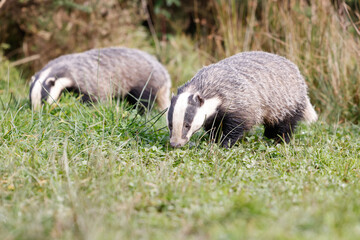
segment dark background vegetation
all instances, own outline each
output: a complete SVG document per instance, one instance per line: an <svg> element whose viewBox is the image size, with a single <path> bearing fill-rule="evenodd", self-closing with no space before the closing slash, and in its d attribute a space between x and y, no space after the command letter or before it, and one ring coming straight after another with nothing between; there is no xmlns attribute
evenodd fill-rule
<svg viewBox="0 0 360 240"><path fill-rule="evenodd" d="M359 9L360 3L356 0L319 0L315 1L301 0L279 0L275 1L255 0L242 1L228 0L106 0L6 0L2 0L0 11L0 50L11 66L15 67L26 80L50 60L63 54L87 50L92 48L119 45L140 48L157 56L167 67L172 77L174 88L188 80L201 67L241 51L254 50L268 51L285 56L297 64L308 82L311 99L324 120L331 122L337 121L358 123L360 119L360 84L359 69L360 55L359 38L360 34Z"/></svg>

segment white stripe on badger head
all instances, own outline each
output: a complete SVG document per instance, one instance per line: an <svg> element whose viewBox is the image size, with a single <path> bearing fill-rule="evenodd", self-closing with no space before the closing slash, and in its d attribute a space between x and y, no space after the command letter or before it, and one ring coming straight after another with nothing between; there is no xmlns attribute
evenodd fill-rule
<svg viewBox="0 0 360 240"><path fill-rule="evenodd" d="M41 94L42 90L43 87L42 87L45 81L48 77L51 71L51 67L42 72L37 79L38 80L34 80L35 82L33 83L34 85L31 91L30 95L31 99L31 103L34 110L38 110L41 106L42 102L41 98L42 98Z"/></svg>
<svg viewBox="0 0 360 240"><path fill-rule="evenodd" d="M208 99L204 99L204 103L203 104L198 110L195 115L189 131L186 137L187 137L189 140L192 135L202 127L206 119L212 116L217 113L216 112L218 107L221 103L221 100L217 97L213 97L215 98Z"/></svg>
<svg viewBox="0 0 360 240"><path fill-rule="evenodd" d="M179 95L174 107L172 119L173 125L172 134L171 138L173 139L180 140L182 137L182 132L184 121L185 113L188 106L188 98L191 94L187 92L184 92Z"/></svg>
<svg viewBox="0 0 360 240"><path fill-rule="evenodd" d="M170 142L173 146L182 146L186 144L190 139L192 135L202 127L207 117L211 117L215 114L217 109L221 102L219 98L215 97L207 100L203 99L204 101L202 105L197 107L192 105L192 108L196 108L196 111L190 110L188 114L194 113L196 116L186 116L189 106L189 97L193 94L186 92L179 95L174 107L172 119L173 126L172 131ZM188 121L191 119L191 123L189 123L191 126L185 137L183 137L183 130L185 118L189 118ZM194 101L198 101L194 98L196 98L198 93L193 95Z"/></svg>
<svg viewBox="0 0 360 240"><path fill-rule="evenodd" d="M55 101L57 101L60 96L62 92L65 88L73 87L74 86L74 82L70 79L65 77L61 78L59 78L55 80L55 84L51 88L49 91L49 98L48 96L47 101L50 105L51 104Z"/></svg>

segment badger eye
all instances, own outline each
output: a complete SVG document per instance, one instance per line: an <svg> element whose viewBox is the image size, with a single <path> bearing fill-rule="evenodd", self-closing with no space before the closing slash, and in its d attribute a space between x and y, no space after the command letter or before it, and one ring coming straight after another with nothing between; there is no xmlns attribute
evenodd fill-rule
<svg viewBox="0 0 360 240"><path fill-rule="evenodd" d="M170 130L171 130L173 126L171 125L173 124L169 124L169 126L168 126Z"/></svg>
<svg viewBox="0 0 360 240"><path fill-rule="evenodd" d="M192 127L191 126L189 123L184 123L184 128L188 130Z"/></svg>

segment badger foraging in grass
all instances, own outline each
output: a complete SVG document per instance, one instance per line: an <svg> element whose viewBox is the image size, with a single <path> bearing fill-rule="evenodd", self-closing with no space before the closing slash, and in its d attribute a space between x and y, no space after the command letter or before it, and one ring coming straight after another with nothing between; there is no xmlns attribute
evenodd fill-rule
<svg viewBox="0 0 360 240"><path fill-rule="evenodd" d="M283 57L265 52L255 51L240 53L203 68L187 83L178 88L177 96L172 97L170 106L167 113L167 122L170 133L170 144L174 147L179 147L185 145L193 134L203 126L210 134L211 138L219 141L223 147L231 147L238 139L242 137L244 132L250 130L254 125L261 124L265 126L265 136L273 139L277 142L284 140L287 144L299 120L304 120L309 123L317 121L317 115L307 96L307 86L297 66Z"/></svg>
<svg viewBox="0 0 360 240"><path fill-rule="evenodd" d="M171 81L167 70L151 55L140 50L121 47L110 47L112 48L95 49L83 52L61 56L51 61L42 69L33 76L31 82L29 95L31 104L34 109L39 109L44 101L51 103L58 100L62 92L66 89L72 91L79 92L82 96L82 100L87 101L102 101L106 100L110 97L125 97L132 103L136 103L139 98L141 104L147 107L156 99L160 111L166 108L170 105L170 93Z"/></svg>

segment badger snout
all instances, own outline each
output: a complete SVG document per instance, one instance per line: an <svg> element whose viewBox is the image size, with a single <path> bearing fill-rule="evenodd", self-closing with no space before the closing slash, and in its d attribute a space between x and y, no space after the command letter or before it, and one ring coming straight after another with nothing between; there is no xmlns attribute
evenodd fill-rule
<svg viewBox="0 0 360 240"><path fill-rule="evenodd" d="M181 144L179 143L174 142L170 142L170 145L175 148L181 147Z"/></svg>
<svg viewBox="0 0 360 240"><path fill-rule="evenodd" d="M41 104L38 104L32 103L31 106L32 109L36 111L40 110L41 108Z"/></svg>
<svg viewBox="0 0 360 240"><path fill-rule="evenodd" d="M186 139L175 139L171 138L170 141L170 145L175 148L181 147L185 145L188 141L187 137Z"/></svg>

